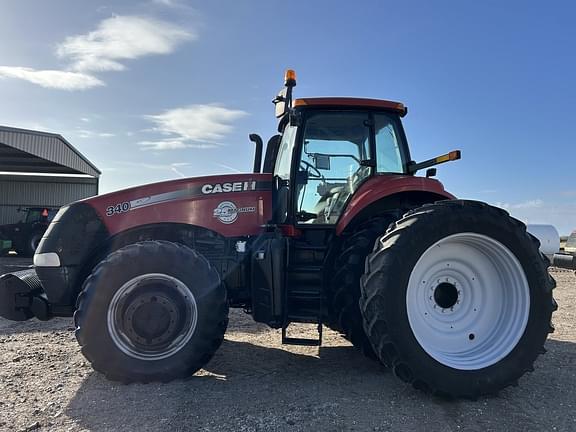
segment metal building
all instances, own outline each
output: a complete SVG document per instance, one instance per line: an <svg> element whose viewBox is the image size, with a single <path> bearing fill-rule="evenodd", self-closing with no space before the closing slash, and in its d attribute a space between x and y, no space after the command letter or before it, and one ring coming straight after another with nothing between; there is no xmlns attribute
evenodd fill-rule
<svg viewBox="0 0 576 432"><path fill-rule="evenodd" d="M70 202L98 194L98 186L100 171L65 139L61 135L0 126L0 225L17 222L21 217L17 210L20 207L58 207Z"/></svg>

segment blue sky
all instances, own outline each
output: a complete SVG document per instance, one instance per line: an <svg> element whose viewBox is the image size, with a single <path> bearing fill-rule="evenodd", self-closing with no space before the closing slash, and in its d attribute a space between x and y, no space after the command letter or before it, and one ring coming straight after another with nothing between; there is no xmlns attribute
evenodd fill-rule
<svg viewBox="0 0 576 432"><path fill-rule="evenodd" d="M576 28L574 21L576 6L573 2L372 1L360 2L316 1L201 1L163 0L103 2L4 0L0 19L0 89L4 103L0 105L0 124L62 133L102 170L101 192L164 179L251 170L253 147L246 136L254 131L268 138L276 129L271 100L281 86L284 68L294 68L298 75L297 96L343 95L401 100L410 107L405 126L415 160L423 160L455 148L462 149L463 160L439 167L439 178L456 196L496 203L528 223L553 223L563 235L576 228L576 163Z"/></svg>

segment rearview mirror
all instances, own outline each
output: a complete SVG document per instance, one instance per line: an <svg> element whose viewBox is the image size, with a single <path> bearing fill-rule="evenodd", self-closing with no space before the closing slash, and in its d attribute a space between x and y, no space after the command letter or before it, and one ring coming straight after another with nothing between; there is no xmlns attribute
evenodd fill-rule
<svg viewBox="0 0 576 432"><path fill-rule="evenodd" d="M287 111L286 100L287 89L285 88L281 90L273 101L275 105L275 114L276 118L279 118L283 116L286 112Z"/></svg>
<svg viewBox="0 0 576 432"><path fill-rule="evenodd" d="M319 170L330 170L330 156L321 154L314 154L314 156L315 168Z"/></svg>

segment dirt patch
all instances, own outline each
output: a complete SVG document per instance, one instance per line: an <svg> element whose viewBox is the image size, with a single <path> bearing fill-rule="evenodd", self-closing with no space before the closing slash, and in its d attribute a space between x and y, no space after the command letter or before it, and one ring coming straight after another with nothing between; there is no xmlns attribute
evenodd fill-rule
<svg viewBox="0 0 576 432"><path fill-rule="evenodd" d="M190 379L169 384L123 385L110 382L92 370L80 353L74 337L71 319L57 319L47 322L33 320L23 323L14 323L0 319L0 430L109 431L121 430L156 431L295 431L466 430L479 431L576 430L576 276L571 271L552 270L558 284L555 294L560 307L555 316L556 331L547 342L548 353L537 360L535 372L524 376L519 387L505 390L498 397L449 402L424 395L403 384L377 363L364 358L336 333L326 330L323 348L281 346L279 332L255 323L241 311L232 310L230 327L224 344L206 368ZM313 326L304 326L295 330L314 335Z"/></svg>

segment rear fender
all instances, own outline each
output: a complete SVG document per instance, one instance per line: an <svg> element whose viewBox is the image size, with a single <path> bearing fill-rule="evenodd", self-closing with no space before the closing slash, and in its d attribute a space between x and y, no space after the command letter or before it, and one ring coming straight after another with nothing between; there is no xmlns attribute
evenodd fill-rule
<svg viewBox="0 0 576 432"><path fill-rule="evenodd" d="M448 193L440 182L433 179L420 177L397 175L377 175L364 182L352 197L336 226L336 234L341 235L343 231L353 223L361 222L373 215L397 210L404 211L412 207L437 201L455 198L452 194Z"/></svg>

